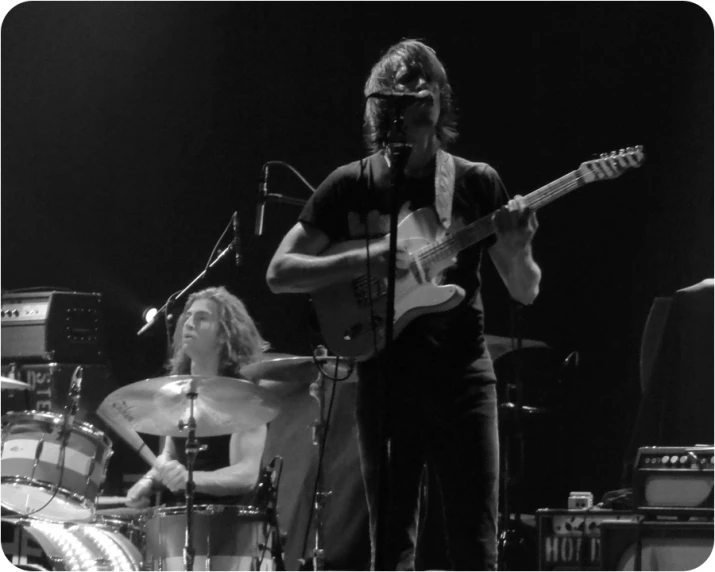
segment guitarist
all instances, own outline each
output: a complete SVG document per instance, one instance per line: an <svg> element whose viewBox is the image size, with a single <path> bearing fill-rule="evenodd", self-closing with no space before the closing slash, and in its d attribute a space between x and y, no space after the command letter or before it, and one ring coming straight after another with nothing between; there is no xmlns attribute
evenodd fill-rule
<svg viewBox="0 0 715 572"><path fill-rule="evenodd" d="M359 382L356 412L363 477L367 492L374 570L378 443L377 438L379 391L387 383L387 437L390 442L389 495L380 509L386 515L381 569L415 569L416 518L423 465L428 464L436 479L442 502L446 544L453 569L470 570L495 569L497 557L498 454L496 379L484 339L479 267L483 251L488 252L512 297L523 304L530 304L538 294L541 272L532 255L531 241L537 228L536 215L524 206L520 196L510 201L496 171L487 164L470 162L443 151L457 137L455 105L447 75L434 50L419 41L405 40L389 48L372 70L365 86L365 94L399 92L419 95L404 111L405 136L412 149L406 168L406 186L400 199L403 213L432 206L448 233L492 212L496 235L460 252L453 265L444 272L441 282L460 285L467 297L454 309L420 316L406 326L389 348L358 365ZM365 140L372 155L332 171L305 206L296 225L284 237L268 267L267 282L274 293L308 293L365 274L368 263L373 277L385 277L388 270L388 238L370 242L369 252L364 246L336 254L321 254L330 246L347 240L384 237L389 231L391 176L389 154L385 152L389 127L390 99L367 98L364 120ZM396 275L405 276L412 255L398 245Z"/></svg>

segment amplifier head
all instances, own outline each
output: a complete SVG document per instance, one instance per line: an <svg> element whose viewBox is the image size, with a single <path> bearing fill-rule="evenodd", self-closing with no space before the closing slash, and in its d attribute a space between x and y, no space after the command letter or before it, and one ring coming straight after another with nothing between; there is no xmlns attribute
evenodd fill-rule
<svg viewBox="0 0 715 572"><path fill-rule="evenodd" d="M688 447L641 447L636 457L633 486L635 501L639 511L663 514L703 515L713 515L713 490L714 448L710 445L697 445Z"/></svg>

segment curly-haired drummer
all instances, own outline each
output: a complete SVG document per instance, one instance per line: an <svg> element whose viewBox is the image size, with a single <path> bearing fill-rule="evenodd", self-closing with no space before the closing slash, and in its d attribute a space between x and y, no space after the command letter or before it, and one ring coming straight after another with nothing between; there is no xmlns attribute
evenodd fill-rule
<svg viewBox="0 0 715 572"><path fill-rule="evenodd" d="M193 375L241 378L240 369L250 363L260 361L268 345L261 335L242 301L222 287L204 289L190 296L180 317L173 337L173 354L167 368L172 375ZM238 502L241 496L252 491L258 481L267 428L263 425L253 429L226 436L201 439L201 443L208 445L208 449L197 456L194 474L196 502L220 499L223 504ZM126 504L134 509L148 506L152 492L163 485L173 493L180 493L185 490L188 475L185 456L185 439L167 437L164 448L154 467L129 490Z"/></svg>

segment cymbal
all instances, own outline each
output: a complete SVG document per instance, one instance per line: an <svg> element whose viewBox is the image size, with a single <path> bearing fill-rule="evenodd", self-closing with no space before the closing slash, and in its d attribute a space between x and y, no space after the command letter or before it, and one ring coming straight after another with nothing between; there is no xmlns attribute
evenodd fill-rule
<svg viewBox="0 0 715 572"><path fill-rule="evenodd" d="M196 421L196 437L209 437L229 434L263 425L276 417L279 411L279 400L277 396L247 380L227 377L211 376L173 375L139 381L123 387L109 394L101 405L113 408L126 423L138 432L162 436L188 437L188 430L179 428L179 422L188 423L190 408L189 392L195 392L197 396L194 402L194 417Z"/></svg>
<svg viewBox="0 0 715 572"><path fill-rule="evenodd" d="M552 412L550 410L542 407L538 407L522 405L520 413L527 416L547 414ZM517 407L515 403L511 402L500 403L499 407L500 413L509 413L516 414Z"/></svg>
<svg viewBox="0 0 715 572"><path fill-rule="evenodd" d="M241 374L250 379L262 379L278 382L286 382L298 384L309 384L315 381L320 373L312 356L295 356L287 354L266 354L266 358L262 361L253 363L242 368ZM342 379L351 372L351 362L343 357L339 359L333 356L316 358L327 375ZM336 375L336 360L338 364ZM350 375L351 380L355 377Z"/></svg>
<svg viewBox="0 0 715 572"><path fill-rule="evenodd" d="M30 389L30 385L24 382L7 377L3 376L0 376L0 389L11 389L15 390L20 389Z"/></svg>
<svg viewBox="0 0 715 572"><path fill-rule="evenodd" d="M512 338L508 337L485 334L484 338L490 354L494 361L498 359L502 356L516 350L516 339L514 339L514 346L512 346ZM542 341L527 339L522 339L522 349L539 348L549 348L548 344Z"/></svg>

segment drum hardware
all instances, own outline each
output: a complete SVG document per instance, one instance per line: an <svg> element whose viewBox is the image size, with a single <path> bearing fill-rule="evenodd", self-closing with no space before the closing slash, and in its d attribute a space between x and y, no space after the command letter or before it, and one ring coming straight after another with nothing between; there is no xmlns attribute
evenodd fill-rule
<svg viewBox="0 0 715 572"><path fill-rule="evenodd" d="M68 395L68 402L65 411L64 419L62 428L60 432L61 447L60 452L60 457L64 460L64 453L74 422L77 413L79 409L79 402L81 390L83 369L82 366L78 366L73 373Z"/></svg>
<svg viewBox="0 0 715 572"><path fill-rule="evenodd" d="M283 465L283 459L277 455L262 471L254 497L254 503L260 510L265 510L266 520L264 531L264 537L270 540L270 545L262 543L258 546L262 552L258 567L260 569L266 550L270 549L276 571L285 571L285 564L283 558L282 538L277 516L277 492ZM275 470L275 464L278 459L281 463L278 475L274 480Z"/></svg>
<svg viewBox="0 0 715 572"><path fill-rule="evenodd" d="M188 423L181 420L178 423L179 430L189 429L185 447L187 472L188 472L185 490L186 526L184 553L184 569L187 571L193 571L195 555L195 551L193 543L193 512L195 485L193 478L194 466L197 455L201 449L196 438L196 420L194 416L194 406L198 393L194 390L190 389L186 395L189 401L189 414Z"/></svg>
<svg viewBox="0 0 715 572"><path fill-rule="evenodd" d="M509 428L501 446L500 457L500 518L498 540L497 570L519 570L530 569L528 562L527 540L520 507L513 501L511 494L517 486L524 481L524 453L523 422L525 418L547 413L546 409L524 405L523 383L521 372L523 350L527 348L549 348L544 342L524 339L521 334L522 318L519 305L512 307L511 318L511 328L514 333L512 337L485 335L485 342L494 361L506 355L510 355L512 367L510 383L506 383L506 401L498 405L499 425L505 422ZM516 452L516 467L512 466L511 460L512 450Z"/></svg>
<svg viewBox="0 0 715 572"><path fill-rule="evenodd" d="M335 356L327 356L327 350L322 346L318 346L315 356L297 356L286 354L266 354L265 359L242 367L241 375L272 388L272 393L279 394L290 392L284 387L308 385L310 394L318 403L318 416L313 425L313 444L318 450L318 467L311 509L315 517L315 537L313 553L313 570L325 570L325 551L323 533L323 518L324 508L331 492L322 490L321 468L327 434L330 410L326 418L325 409L326 379L337 382L355 381L357 377L352 375L354 367L351 361ZM307 546L311 520L310 518L306 530L304 546ZM300 561L304 567L307 561L303 557ZM333 375L329 375L326 370L333 371Z"/></svg>
<svg viewBox="0 0 715 572"><path fill-rule="evenodd" d="M316 365L319 369L318 374L310 386L310 394L318 403L318 417L313 425L313 445L318 449L318 462L314 493L314 502L313 507L315 519L315 524L313 558L313 569L317 571L325 570L324 521L324 511L328 498L332 491L325 491L323 487L322 466L329 423L330 410L332 409L332 398L326 419L325 412L326 374L324 369L319 366L319 362L329 360L335 369L334 379L342 378L344 380L351 369L347 364L341 364L339 357L327 358L327 349L323 346L317 346Z"/></svg>

